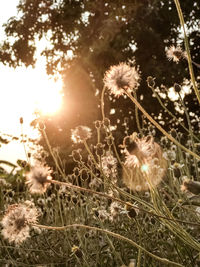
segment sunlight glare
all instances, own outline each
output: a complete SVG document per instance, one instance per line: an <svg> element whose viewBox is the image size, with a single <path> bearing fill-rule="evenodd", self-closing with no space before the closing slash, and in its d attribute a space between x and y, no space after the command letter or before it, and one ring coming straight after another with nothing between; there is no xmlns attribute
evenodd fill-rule
<svg viewBox="0 0 200 267"><path fill-rule="evenodd" d="M29 68L22 68L12 69L5 67L2 71L2 79L1 102L0 106L1 118L0 116L1 131L7 133L17 135L19 134L19 118L22 117L24 118L24 124L28 130L27 134L31 134L32 136L32 131L29 125L31 121L35 119L34 114L37 110L41 115L51 116L58 112L61 107L62 103L62 80L58 79L56 82L48 77L45 71L45 66L37 63L35 69Z"/></svg>
<svg viewBox="0 0 200 267"><path fill-rule="evenodd" d="M40 84L40 86L39 90L35 91L35 103L36 107L35 110L43 115L52 115L57 112L58 112L62 105L62 95L61 91L62 87L62 81L60 80L58 80L55 82L51 80L44 79Z"/></svg>

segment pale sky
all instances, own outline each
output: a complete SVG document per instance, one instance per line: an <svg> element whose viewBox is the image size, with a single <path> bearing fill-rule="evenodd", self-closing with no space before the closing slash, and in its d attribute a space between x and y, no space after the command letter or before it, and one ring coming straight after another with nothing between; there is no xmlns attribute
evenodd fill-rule
<svg viewBox="0 0 200 267"><path fill-rule="evenodd" d="M44 58L39 58L37 63L35 69L22 67L15 69L10 68L0 63L1 91L0 114L0 133L9 134L19 137L21 133L21 126L19 122L20 117L24 117L24 134L27 134L31 138L37 138L37 132L30 127L30 123L34 118L33 114L36 108L45 114L52 114L59 110L62 103L62 81L55 82L46 75ZM0 148L0 160L6 160L16 164L16 159L26 159L23 146L21 143L14 141L7 145L2 145ZM16 5L18 4L18 0L6 0L4 1L0 0L0 43L4 36L2 25L4 23L11 17L17 15Z"/></svg>

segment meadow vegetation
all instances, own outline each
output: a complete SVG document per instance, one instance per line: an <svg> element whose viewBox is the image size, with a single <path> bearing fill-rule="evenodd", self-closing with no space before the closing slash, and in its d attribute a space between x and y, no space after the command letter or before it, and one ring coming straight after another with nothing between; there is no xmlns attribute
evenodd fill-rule
<svg viewBox="0 0 200 267"><path fill-rule="evenodd" d="M169 96L167 88L163 89L156 85L156 77L149 76L146 81L153 97L157 98L160 107L159 122L144 109L136 98L142 76L136 62L131 63L127 61L109 68L103 78L104 86L101 97L101 105L102 119L94 122L94 131L85 125L80 125L71 130L71 139L75 146L71 156L75 166L72 173L67 173L58 151L52 148L45 131L45 122L39 119L37 127L44 139L55 166L54 170L46 164L45 159L36 160L31 164L31 155L28 155L27 162L18 162L19 166L9 173L1 167L0 172L0 203L1 209L0 262L1 266L109 266L149 267L170 266L191 266L198 267L200 263L200 237L199 233L200 221L200 118L193 112L189 111L184 101L185 93L185 85L175 83L172 89L174 97L173 104L180 114L186 114L186 123L176 116L167 108L166 101L172 101ZM104 112L106 92L116 98L124 98L132 101L137 123L137 128L134 133L129 131L129 121L124 121L124 138L122 143L116 143L114 135L118 127L112 124ZM187 38L185 34L185 51L177 45L166 48L166 60L171 60L178 65L187 60L191 79L187 84L191 94L196 94L196 98L200 102L198 84L194 76ZM168 133L162 126L162 117L165 112L176 121ZM178 1L175 1L182 27L185 27ZM141 112L143 120L138 117L138 112Z"/></svg>

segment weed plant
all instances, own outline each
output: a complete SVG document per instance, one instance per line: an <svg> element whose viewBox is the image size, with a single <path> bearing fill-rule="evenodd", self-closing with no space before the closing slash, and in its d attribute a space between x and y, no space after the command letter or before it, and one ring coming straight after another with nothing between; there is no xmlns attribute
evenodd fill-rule
<svg viewBox="0 0 200 267"><path fill-rule="evenodd" d="M157 86L155 78L149 76L147 80L148 85L161 107L159 118L154 118L146 112L137 100L137 90L141 76L137 67L122 62L116 66L112 66L105 75L101 101L102 120L94 122L95 127L93 132L86 126L81 125L72 130L72 141L77 145L71 156L76 166L71 174L67 174L58 152L52 149L45 131L45 126L41 121L38 127L46 140L49 151L57 169L51 170L42 160L33 166L27 163L19 162L20 166L15 173L8 173L1 167L0 172L0 198L1 213L0 266L98 266L127 266L144 267L177 266L200 266L200 236L199 232L200 222L200 158L199 154L200 146L200 125L199 118L193 113L189 112L184 101L183 87L175 83L173 89L177 99L174 104L179 112L185 114L188 123L184 122L167 108L168 93ZM104 114L104 95L106 90L115 97L128 97L135 107L135 114L138 128L136 133L130 133L128 122L125 122L124 140L122 144L115 143L114 134L117 129ZM181 60L188 60L191 79L188 83L188 87L193 88L199 102L199 93L193 73L187 38L185 33L185 41L186 53L179 47L172 46L167 51L167 57L181 64ZM169 133L162 128L164 121L162 117L163 112L167 113L174 125ZM175 1L182 27L184 27L184 21L178 1ZM157 129L163 134L160 138L156 138ZM138 110L143 114L142 122L138 116ZM176 126L182 127L183 131L177 133Z"/></svg>

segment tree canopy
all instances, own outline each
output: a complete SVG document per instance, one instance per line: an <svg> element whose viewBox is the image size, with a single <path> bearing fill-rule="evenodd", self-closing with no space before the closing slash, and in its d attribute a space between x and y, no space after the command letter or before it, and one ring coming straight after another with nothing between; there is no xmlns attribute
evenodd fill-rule
<svg viewBox="0 0 200 267"><path fill-rule="evenodd" d="M178 64L166 60L165 48L171 45L179 44L184 48L179 19L174 1L144 0L127 1L115 0L102 1L96 0L20 0L18 6L18 15L9 19L5 26L6 38L0 48L0 58L3 64L8 64L13 67L34 65L37 59L36 55L38 40L47 40L48 45L44 45L41 54L46 57L46 65L47 73L52 75L60 71L65 82L64 89L65 106L63 112L52 120L46 120L48 135L53 146L64 146L66 135L70 136L70 128L81 124L91 125L93 120L100 118L100 113L97 108L103 84L102 80L105 72L110 66L123 62L129 62L139 67L141 74L141 83L138 92L138 96L149 113L158 114L160 109L146 83L147 76L155 77L157 86L165 85L167 89L176 82L181 84L184 78L189 78L186 60ZM181 4L189 38L192 57L194 61L199 61L199 17L200 5L199 1L183 0ZM130 131L136 129L134 114L134 108L128 99L120 99L113 100L109 95L109 104L107 100L106 114L109 114L111 108L115 108L115 113L110 118L113 123L123 124L122 114L131 121ZM193 103L194 94L187 97ZM171 110L173 105L169 103L169 107ZM195 104L191 108L195 110Z"/></svg>

